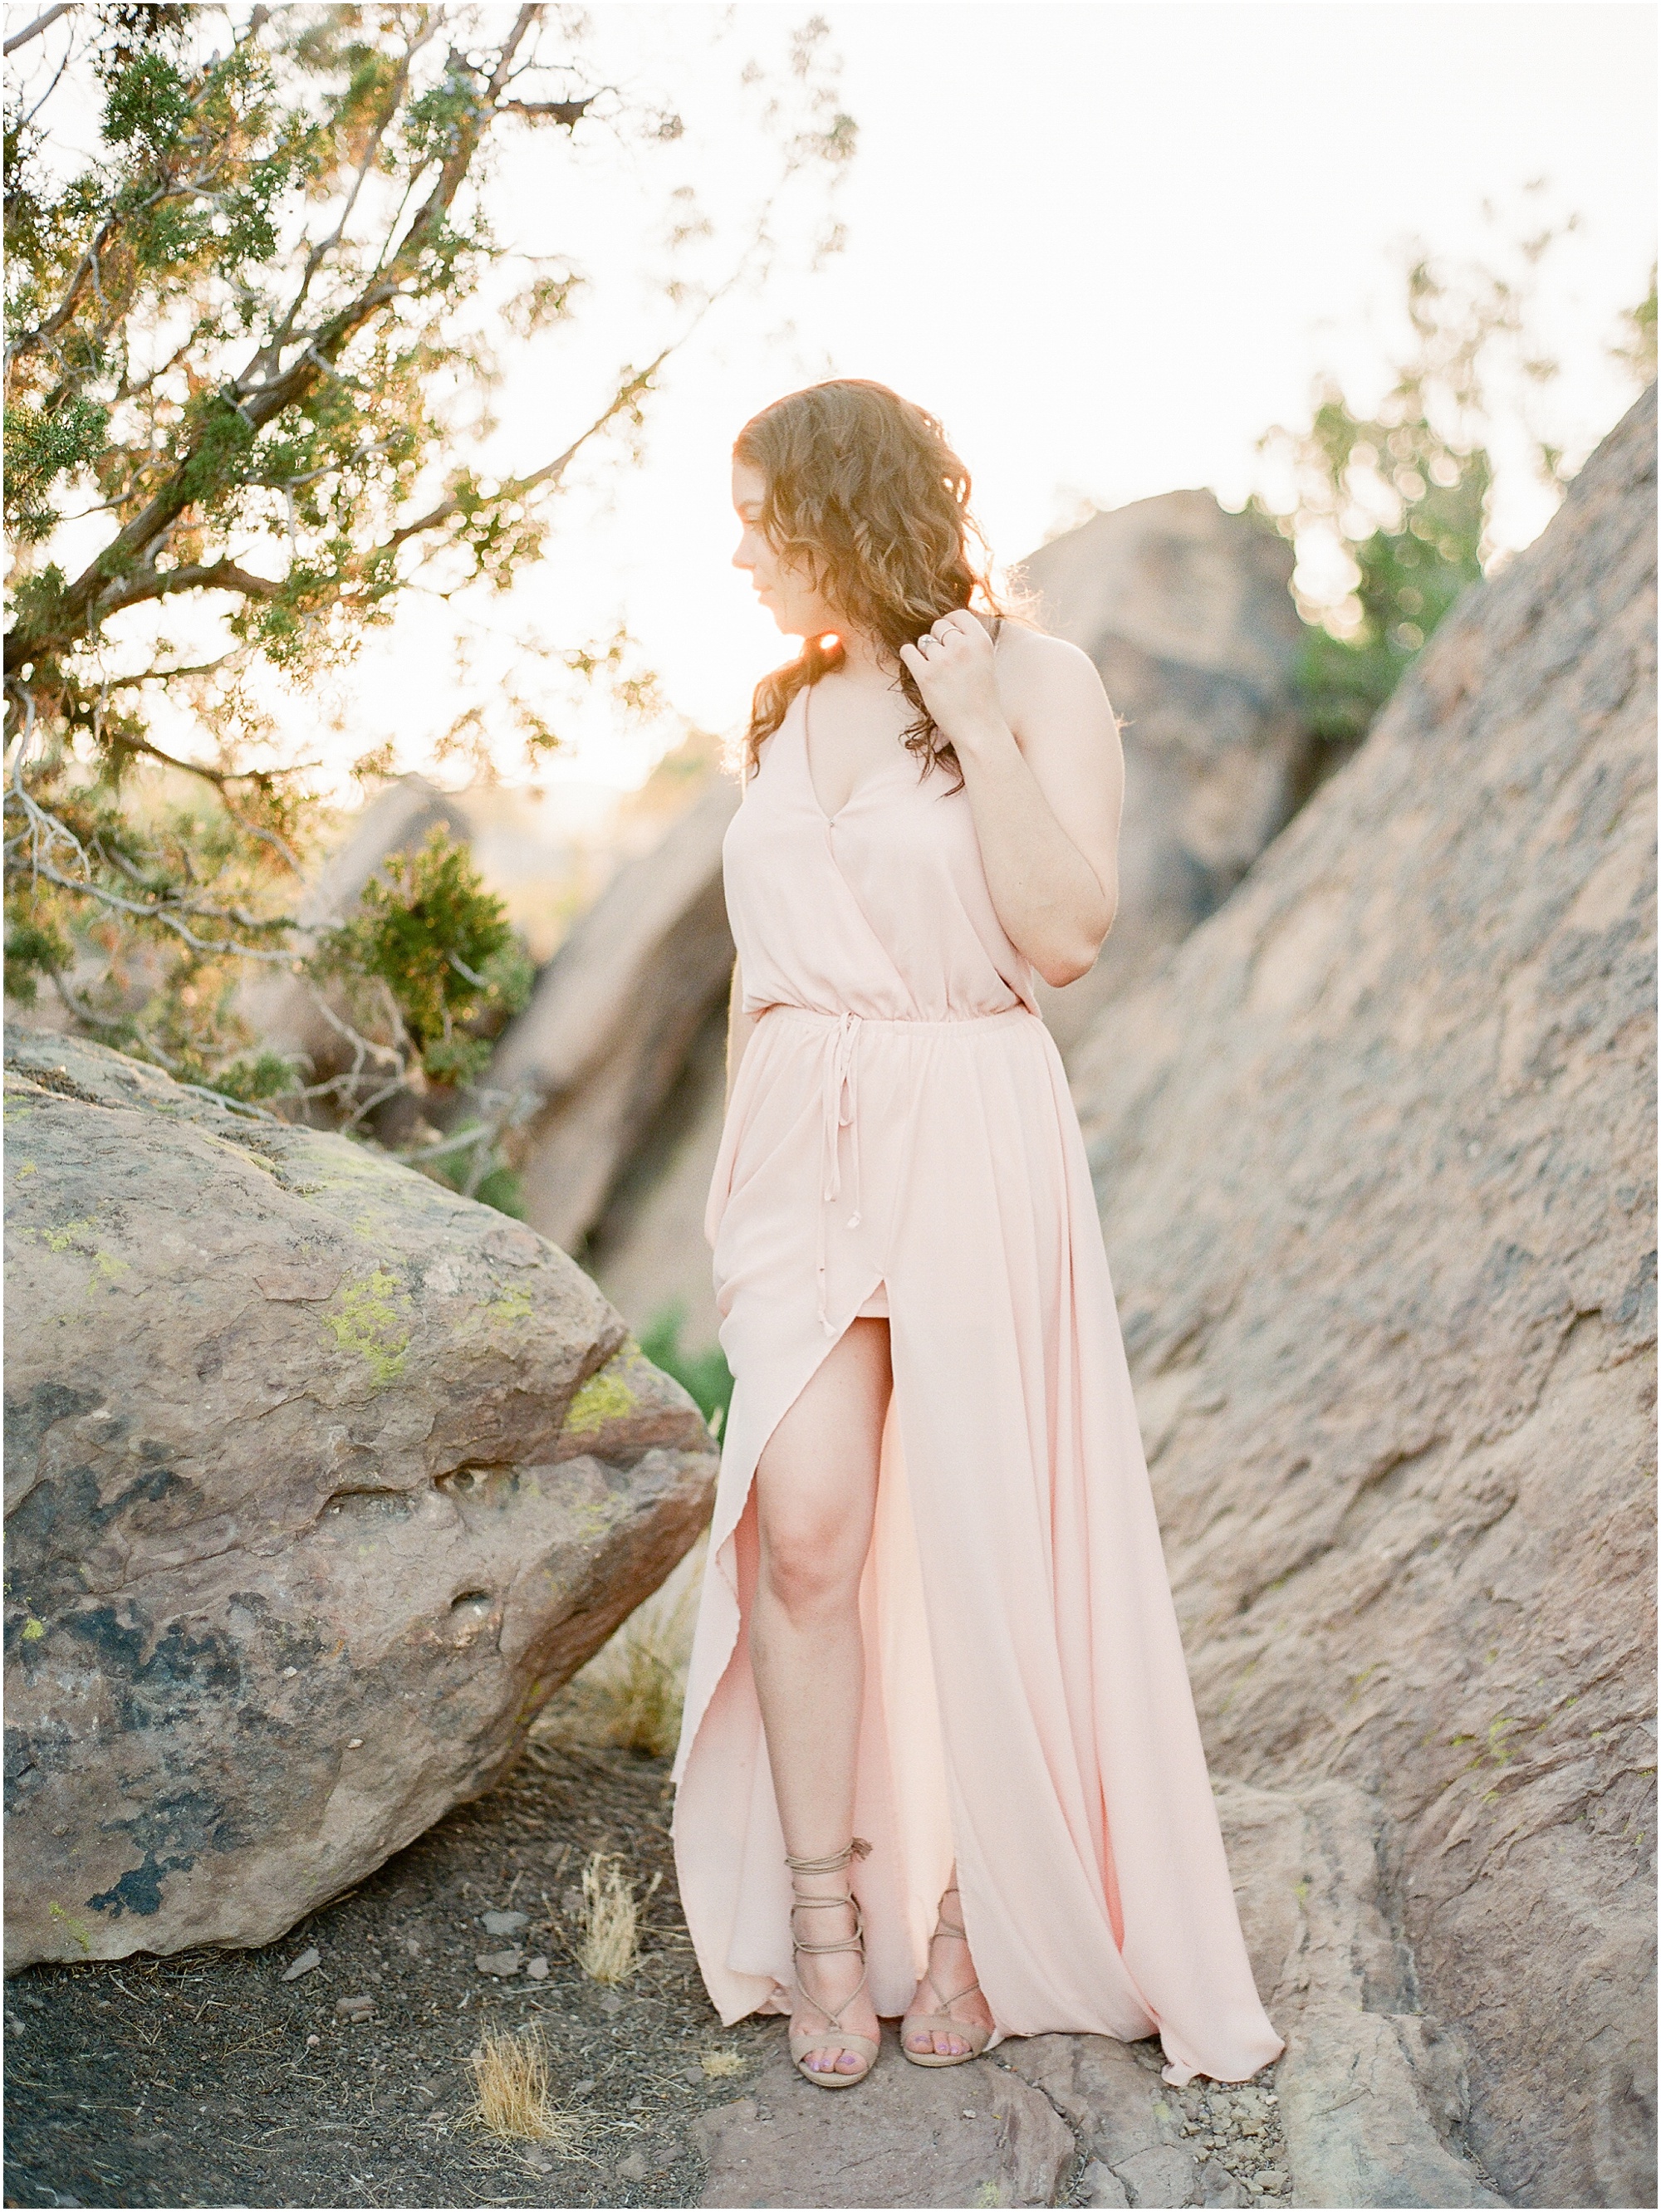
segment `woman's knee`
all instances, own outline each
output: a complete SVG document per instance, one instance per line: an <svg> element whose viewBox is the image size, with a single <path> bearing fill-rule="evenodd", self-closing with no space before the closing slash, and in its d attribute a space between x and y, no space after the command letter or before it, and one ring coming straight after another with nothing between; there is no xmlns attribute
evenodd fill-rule
<svg viewBox="0 0 1661 2212"><path fill-rule="evenodd" d="M770 1530L764 1526L760 1565L761 1578L765 1593L790 1619L802 1620L826 1617L856 1606L862 1562L848 1555L848 1548L825 1532L808 1528Z"/></svg>

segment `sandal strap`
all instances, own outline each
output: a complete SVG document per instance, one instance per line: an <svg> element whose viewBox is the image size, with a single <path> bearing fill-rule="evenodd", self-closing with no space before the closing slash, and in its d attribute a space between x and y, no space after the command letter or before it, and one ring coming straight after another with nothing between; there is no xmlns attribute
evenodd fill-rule
<svg viewBox="0 0 1661 2212"><path fill-rule="evenodd" d="M951 1996L940 1999L941 2013L949 2014L952 2006L971 1994L981 1993L980 1985L977 1980Z"/></svg>
<svg viewBox="0 0 1661 2212"><path fill-rule="evenodd" d="M855 1836L843 1850L820 1858L803 1858L786 1854L785 1863L793 1872L811 1875L825 1875L842 1870L854 1859L864 1859L871 1855L873 1845L865 1839Z"/></svg>
<svg viewBox="0 0 1661 2212"><path fill-rule="evenodd" d="M792 1952L811 1955L827 1955L834 1953L853 1951L863 1955L865 1932L862 1914L857 1903L849 1896L839 1899L798 1899L791 1907L792 1920L796 1911L833 1907L839 1910L852 1910L855 1924L849 1936L830 1942L815 1943L795 1939L792 1925Z"/></svg>
<svg viewBox="0 0 1661 2212"><path fill-rule="evenodd" d="M828 2041L848 2032L843 2028L842 2014L867 1989L867 1975L863 1970L859 1982L834 2011L806 1990L798 1977L795 1989L807 2005L821 2014L830 2025L825 2031L806 2031L816 2043ZM840 1943L818 1946L793 1942L793 1955L818 1956L838 1951L856 1951L863 1961L863 1943L851 1938Z"/></svg>
<svg viewBox="0 0 1661 2212"><path fill-rule="evenodd" d="M946 1922L941 1914L930 1939L930 1949L936 1939L943 1936L967 1942L966 1931L963 1927ZM971 1994L983 1993L977 1979L952 1996L940 1998L941 2014L948 2016L952 2005ZM960 1893L956 1883L941 1893L943 1897ZM926 1971L925 1976L939 1996L940 1985L932 1982L932 1976Z"/></svg>
<svg viewBox="0 0 1661 2212"><path fill-rule="evenodd" d="M794 1887L790 1911L793 1956L818 1957L851 1951L864 1960L864 1927L861 1910L851 1893L829 1898L804 1896ZM798 1910L852 1910L855 1923L851 1935L833 1942L814 1943L800 1941L794 1937L794 1919ZM793 1874L818 1876L835 1874L870 1856L873 1847L867 1840L855 1836L843 1850L818 1858L786 1855L785 1863ZM830 2027L798 2039L812 2045L825 2044L849 2033L842 2026L841 2014L867 1987L867 1974L863 1970L859 1982L835 2012L812 1996L797 1980L797 1991L806 2005L826 2018Z"/></svg>

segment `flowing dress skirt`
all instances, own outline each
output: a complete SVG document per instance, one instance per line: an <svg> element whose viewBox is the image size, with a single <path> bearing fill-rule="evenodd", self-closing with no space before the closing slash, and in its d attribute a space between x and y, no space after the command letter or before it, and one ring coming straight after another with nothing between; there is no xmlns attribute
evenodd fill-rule
<svg viewBox="0 0 1661 2212"><path fill-rule="evenodd" d="M677 1769L676 1847L683 1902L709 1990L724 2021L789 2004L789 1881L746 1640L757 1564L751 1476L776 1425L876 1285L885 1286L895 1383L883 1441L876 1528L861 1591L867 1675L855 1827L875 1849L852 1876L867 1918L870 1988L879 2014L902 2012L922 1970L940 1896L956 1861L968 1938L999 2035L1069 2031L1164 2039L1168 2079L1248 2077L1281 2049L1251 1981L1193 1708L1082 1140L1054 1040L1026 1007L959 1021L874 1020L777 1006L764 1016L740 1065L709 1203L723 1345L735 1379Z"/></svg>

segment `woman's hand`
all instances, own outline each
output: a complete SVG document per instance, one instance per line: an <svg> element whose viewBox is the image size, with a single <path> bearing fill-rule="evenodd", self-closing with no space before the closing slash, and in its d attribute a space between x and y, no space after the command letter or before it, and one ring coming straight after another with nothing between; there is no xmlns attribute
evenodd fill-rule
<svg viewBox="0 0 1661 2212"><path fill-rule="evenodd" d="M1007 732L1000 703L993 642L981 623L965 609L943 615L914 645L900 647L900 658L916 683L928 711L942 734L958 748L972 748L978 738L1001 727Z"/></svg>
<svg viewBox="0 0 1661 2212"><path fill-rule="evenodd" d="M1116 722L1094 666L1078 647L1017 625L1006 625L994 673L993 647L975 617L963 611L945 617L917 647L901 649L938 726L954 744L995 911L1008 937L1048 983L1060 987L1088 972L1114 918L1118 896L1116 849L1124 781Z"/></svg>

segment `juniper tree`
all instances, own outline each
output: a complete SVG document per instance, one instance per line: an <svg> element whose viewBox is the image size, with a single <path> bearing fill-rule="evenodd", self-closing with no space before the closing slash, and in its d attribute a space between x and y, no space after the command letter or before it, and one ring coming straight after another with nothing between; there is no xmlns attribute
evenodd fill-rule
<svg viewBox="0 0 1661 2212"><path fill-rule="evenodd" d="M542 133L549 161L586 130L672 143L682 125L596 81L575 11L540 5L110 6L51 6L5 42L20 70L7 101L6 515L14 556L4 654L9 989L23 997L48 979L82 1023L189 1076L246 1092L284 1086L289 1073L246 1054L236 991L250 962L376 984L390 1019L376 1046L411 1080L452 1081L478 1066L467 1036L523 990L523 963L465 857L435 848L386 878L363 916L319 942L298 933L293 908L312 823L305 771L273 745L259 671L307 683L382 622L417 573L504 591L543 545L553 501L580 452L636 425L674 337L646 365L623 367L600 406L517 474L489 475L469 455L465 407L492 367L478 307L489 273L493 325L522 337L576 312L581 288L569 264L536 264L503 296L488 190L492 152L508 133ZM781 175L847 155L854 126L833 108L820 21L796 33L777 134ZM70 970L95 948L104 972L77 989ZM172 629L211 637L207 651L168 644Z"/></svg>

